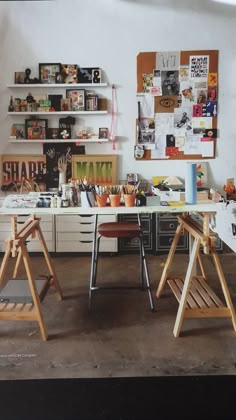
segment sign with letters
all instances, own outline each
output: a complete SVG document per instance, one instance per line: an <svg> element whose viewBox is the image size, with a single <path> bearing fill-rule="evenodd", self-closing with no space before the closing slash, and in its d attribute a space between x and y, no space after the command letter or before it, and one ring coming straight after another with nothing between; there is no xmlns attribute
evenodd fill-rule
<svg viewBox="0 0 236 420"><path fill-rule="evenodd" d="M88 183L104 185L115 184L117 183L117 155L109 155L72 155L72 175L74 179L82 179L82 181L85 177Z"/></svg>

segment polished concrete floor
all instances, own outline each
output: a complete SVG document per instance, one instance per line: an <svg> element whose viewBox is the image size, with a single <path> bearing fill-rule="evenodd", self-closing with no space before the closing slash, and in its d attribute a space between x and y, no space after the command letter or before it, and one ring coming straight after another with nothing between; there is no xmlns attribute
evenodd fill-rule
<svg viewBox="0 0 236 420"><path fill-rule="evenodd" d="M184 375L231 375L236 373L236 334L233 329L231 319L221 318L215 319L185 319L179 339L173 336L173 329L178 306L177 302L167 285L161 299L155 299L156 312L151 312L147 293L140 290L106 290L97 292L94 296L92 310L88 311L88 282L91 256L53 256L53 261L63 292L64 298L61 302L57 300L52 287L41 305L49 334L49 341L43 342L36 322L20 321L0 321L0 379L51 378L73 378ZM98 277L101 283L135 284L138 280L139 268L137 254L116 256L102 255L98 269ZM236 305L235 254L221 254L220 258L228 283L233 301ZM147 255L148 263L154 296L167 255L158 256ZM203 256L204 262L210 283L220 296L221 292L214 268L209 256ZM179 255L175 259L172 272L184 274L189 255ZM32 256L35 275L47 273L42 256ZM11 267L14 262L11 258L7 275L11 277Z"/></svg>

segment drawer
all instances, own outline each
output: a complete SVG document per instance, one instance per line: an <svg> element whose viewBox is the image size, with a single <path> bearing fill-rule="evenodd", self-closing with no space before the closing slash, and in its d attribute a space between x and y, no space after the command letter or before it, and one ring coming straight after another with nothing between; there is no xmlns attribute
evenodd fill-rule
<svg viewBox="0 0 236 420"><path fill-rule="evenodd" d="M156 250L165 250L169 251L169 250L174 238L174 234L172 235L158 235L157 238ZM186 235L181 235L176 249L179 250L188 250L188 236Z"/></svg>
<svg viewBox="0 0 236 420"><path fill-rule="evenodd" d="M58 232L56 236L57 236L57 241L61 241L59 242L66 241L71 241L69 242L76 241L74 242L81 241L93 241L93 232L67 232L61 233L63 232Z"/></svg>
<svg viewBox="0 0 236 420"><path fill-rule="evenodd" d="M156 233L167 232L175 232L179 223L177 219L166 219L164 218L159 221L159 225L158 232Z"/></svg>

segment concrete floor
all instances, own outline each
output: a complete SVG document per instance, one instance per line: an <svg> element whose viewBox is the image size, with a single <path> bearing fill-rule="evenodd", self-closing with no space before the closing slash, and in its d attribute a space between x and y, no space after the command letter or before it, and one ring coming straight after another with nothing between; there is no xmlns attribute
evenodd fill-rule
<svg viewBox="0 0 236 420"><path fill-rule="evenodd" d="M92 310L88 312L88 282L91 256L72 256L58 257L52 258L64 295L63 302L57 302L53 287L48 293L42 305L50 340L43 342L36 322L8 321L1 321L0 358L0 379L113 377L140 376L183 375L231 375L236 373L236 336L230 319L190 319L184 320L181 337L173 338L173 329L178 306L177 301L167 286L160 300L155 299L156 311L151 313L147 293L139 290L109 290L97 292L94 297ZM100 280L123 283L126 279L130 285L138 278L138 254L101 257L98 273ZM236 305L235 254L222 254L220 258L228 283L233 301ZM166 255L161 256L147 255L148 263L154 296L166 257ZM208 256L203 257L210 284L221 297L219 284L211 261ZM184 272L188 259L188 255L179 255L174 260L173 271L180 274ZM35 275L47 273L42 256L32 256Z"/></svg>

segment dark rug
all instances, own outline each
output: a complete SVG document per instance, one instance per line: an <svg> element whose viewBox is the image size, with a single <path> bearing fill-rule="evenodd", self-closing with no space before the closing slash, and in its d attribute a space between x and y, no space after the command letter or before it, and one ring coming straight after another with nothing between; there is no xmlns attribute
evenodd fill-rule
<svg viewBox="0 0 236 420"><path fill-rule="evenodd" d="M236 420L236 414L236 376L186 376L178 377L141 377L119 378L79 379L26 380L0 381L0 420L19 420L75 420L141 420L158 419L162 420L171 419L199 419L204 420L213 419Z"/></svg>

